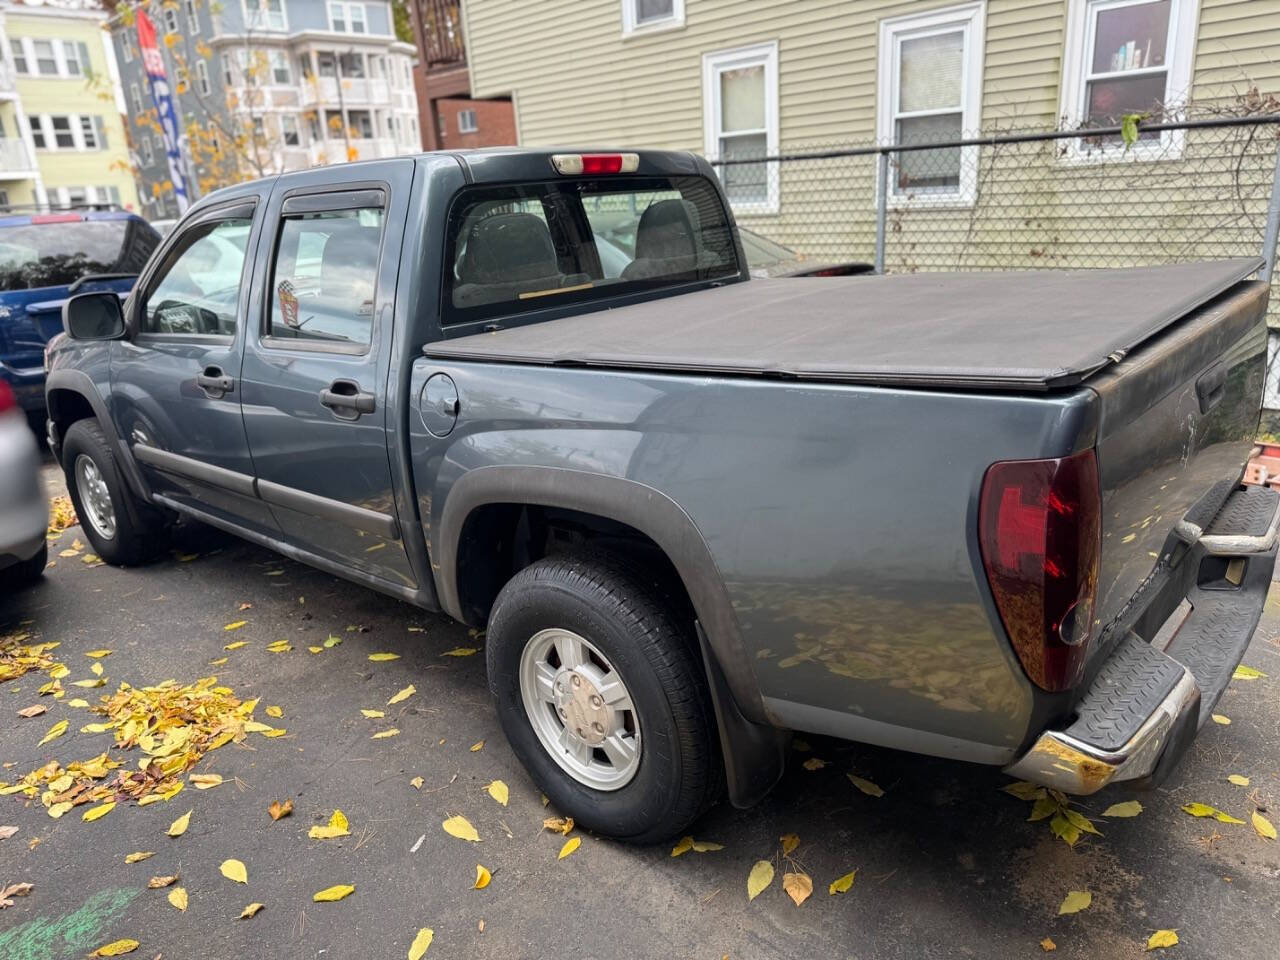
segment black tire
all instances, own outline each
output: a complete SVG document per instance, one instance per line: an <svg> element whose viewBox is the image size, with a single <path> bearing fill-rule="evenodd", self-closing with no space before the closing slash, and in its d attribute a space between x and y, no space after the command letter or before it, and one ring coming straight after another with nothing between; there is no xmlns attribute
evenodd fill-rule
<svg viewBox="0 0 1280 960"><path fill-rule="evenodd" d="M0 573L0 585L8 589L21 589L32 585L39 581L43 575L48 562L48 547L46 543L41 545L37 553L27 560L10 566Z"/></svg>
<svg viewBox="0 0 1280 960"><path fill-rule="evenodd" d="M155 559L166 547L168 531L164 516L156 509L135 497L122 478L109 444L99 424L93 418L76 421L67 431L62 444L62 464L70 497L80 520L80 526L96 554L109 564L125 566L141 565ZM115 521L114 533L109 539L94 527L86 511L76 478L75 464L82 454L92 460L104 482L112 505Z"/></svg>
<svg viewBox="0 0 1280 960"><path fill-rule="evenodd" d="M714 711L689 617L681 617L656 582L628 563L611 555L550 556L527 567L503 586L490 615L486 645L489 684L506 737L531 777L558 809L586 828L618 840L651 844L681 834L693 820L719 799L724 784ZM617 790L598 790L584 784L560 766L535 733L519 689L520 660L526 645L537 632L554 627L573 631L598 649L623 679L631 695L642 733L639 766L631 780Z"/></svg>

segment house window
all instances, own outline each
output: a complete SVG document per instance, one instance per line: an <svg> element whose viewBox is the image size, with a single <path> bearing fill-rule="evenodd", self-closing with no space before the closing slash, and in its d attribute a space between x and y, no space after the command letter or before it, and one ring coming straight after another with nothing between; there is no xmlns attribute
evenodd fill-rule
<svg viewBox="0 0 1280 960"><path fill-rule="evenodd" d="M167 6L163 8L163 20L166 34L177 34L180 30L178 14L176 7L169 7Z"/></svg>
<svg viewBox="0 0 1280 960"><path fill-rule="evenodd" d="M27 123L34 147L37 149L47 149L48 143L42 120L39 116L28 116Z"/></svg>
<svg viewBox="0 0 1280 960"><path fill-rule="evenodd" d="M308 51L307 53L298 54L297 61L301 77L305 80L309 80L313 77L314 73L312 65L311 55Z"/></svg>
<svg viewBox="0 0 1280 960"><path fill-rule="evenodd" d="M684 26L684 0L622 0L622 20L624 36L640 32L650 32Z"/></svg>
<svg viewBox="0 0 1280 960"><path fill-rule="evenodd" d="M187 21L189 34L196 35L200 33L200 23L197 11L195 0L184 0L183 5Z"/></svg>
<svg viewBox="0 0 1280 960"><path fill-rule="evenodd" d="M979 130L982 75L983 4L975 3L880 22L877 136L883 142L914 144L954 141ZM904 151L889 157L889 197L897 201L972 204L976 190L978 149L949 146L925 150Z"/></svg>
<svg viewBox="0 0 1280 960"><path fill-rule="evenodd" d="M141 146L144 166L151 166L154 161L154 154L152 142L149 135L144 135L141 139Z"/></svg>
<svg viewBox="0 0 1280 960"><path fill-rule="evenodd" d="M224 86L229 87L233 86L235 77L234 64L233 59L230 53L222 53L222 61Z"/></svg>
<svg viewBox="0 0 1280 960"><path fill-rule="evenodd" d="M88 188L84 187L70 187L66 189L66 205L74 207L84 207L88 202Z"/></svg>
<svg viewBox="0 0 1280 960"><path fill-rule="evenodd" d="M19 38L9 38L9 44L16 74L27 74L29 71L27 57L22 43Z"/></svg>
<svg viewBox="0 0 1280 960"><path fill-rule="evenodd" d="M1067 123L1084 127L1118 126L1127 114L1145 114L1156 120L1177 120L1190 84L1198 0L1072 0L1068 13L1068 36L1062 87L1062 115ZM1139 156L1169 155L1171 150L1180 152L1185 135L1184 131L1142 132L1134 153ZM1077 156L1100 150L1124 151L1124 145L1118 136L1075 141Z"/></svg>
<svg viewBox="0 0 1280 960"><path fill-rule="evenodd" d="M366 110L353 110L348 112L348 120L351 136L358 138L372 138L374 134L370 112Z"/></svg>
<svg viewBox="0 0 1280 960"><path fill-rule="evenodd" d="M310 137L313 143L321 141L323 137L322 131L318 114L314 111L306 114L306 118Z"/></svg>
<svg viewBox="0 0 1280 960"><path fill-rule="evenodd" d="M48 40L35 40L32 44L34 56L36 61L37 71L40 75L57 75L58 67L52 42Z"/></svg>
<svg viewBox="0 0 1280 960"><path fill-rule="evenodd" d="M125 63L131 63L135 58L136 53L131 32L127 28L120 33L121 39L122 57Z"/></svg>
<svg viewBox="0 0 1280 960"><path fill-rule="evenodd" d="M95 126L95 117L81 115L79 121L83 145L86 150L94 150L99 149L99 144Z"/></svg>
<svg viewBox="0 0 1280 960"><path fill-rule="evenodd" d="M285 114L280 117L281 132L283 141L286 146L300 146L300 141L299 131L296 116Z"/></svg>
<svg viewBox="0 0 1280 960"><path fill-rule="evenodd" d="M704 128L705 151L712 160L742 161L776 155L778 151L778 49L776 41L764 44L703 55ZM765 213L777 212L779 187L777 163L733 163L717 168L730 202L735 211Z"/></svg>
<svg viewBox="0 0 1280 960"><path fill-rule="evenodd" d="M138 83L134 82L129 85L130 101L133 107L135 114L143 114L143 104Z"/></svg>
<svg viewBox="0 0 1280 960"><path fill-rule="evenodd" d="M351 33L360 34L366 33L365 8L363 4L349 4L348 8L350 28Z"/></svg>
<svg viewBox="0 0 1280 960"><path fill-rule="evenodd" d="M287 28L283 4L283 0L243 0L246 15L245 20L249 30L260 30L283 31Z"/></svg>
<svg viewBox="0 0 1280 960"><path fill-rule="evenodd" d="M274 84L286 85L291 82L290 70L286 53L282 50L272 50L269 55L269 60Z"/></svg>
<svg viewBox="0 0 1280 960"><path fill-rule="evenodd" d="M87 50L83 44L79 44L69 41L63 41L62 44L67 75L72 76L79 76L83 75L87 66ZM82 64L82 52L85 56Z"/></svg>
<svg viewBox="0 0 1280 960"><path fill-rule="evenodd" d="M211 86L206 61L202 59L196 61L195 66L197 89L201 96L209 96L211 92Z"/></svg>
<svg viewBox="0 0 1280 960"><path fill-rule="evenodd" d="M458 112L457 117L458 132L461 134L477 133L478 129L476 113L475 109L466 109Z"/></svg>
<svg viewBox="0 0 1280 960"><path fill-rule="evenodd" d="M319 52L317 56L318 75L322 77L336 77L336 63L335 54L331 52Z"/></svg>
<svg viewBox="0 0 1280 960"><path fill-rule="evenodd" d="M365 9L363 3L329 2L328 7L330 30L341 33L355 33L362 34L367 32Z"/></svg>
<svg viewBox="0 0 1280 960"><path fill-rule="evenodd" d="M58 149L74 149L75 141L71 124L71 118L67 116L50 116L50 120L52 128L54 143Z"/></svg>
<svg viewBox="0 0 1280 960"><path fill-rule="evenodd" d="M361 79L365 78L365 62L364 55L360 53L347 52L339 55L339 63L341 74L344 78Z"/></svg>

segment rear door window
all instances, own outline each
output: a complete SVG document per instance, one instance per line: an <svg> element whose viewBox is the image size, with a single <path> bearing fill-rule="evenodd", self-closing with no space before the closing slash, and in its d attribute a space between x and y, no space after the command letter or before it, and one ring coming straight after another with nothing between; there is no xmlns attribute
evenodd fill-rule
<svg viewBox="0 0 1280 960"><path fill-rule="evenodd" d="M703 177L617 177L563 180L506 186L469 188L458 195L450 211L445 323L456 324L531 311L546 307L601 300L629 293L735 276L740 273L732 229L716 188Z"/></svg>

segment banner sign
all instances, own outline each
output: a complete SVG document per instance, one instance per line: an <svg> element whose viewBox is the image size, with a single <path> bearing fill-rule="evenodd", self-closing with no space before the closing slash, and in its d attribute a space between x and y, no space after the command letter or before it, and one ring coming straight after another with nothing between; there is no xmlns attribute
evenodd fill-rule
<svg viewBox="0 0 1280 960"><path fill-rule="evenodd" d="M182 141L162 57L156 43L156 28L144 10L139 9L136 14L137 30L142 62L148 78L152 97L162 129L171 182L175 193L179 214L185 213L190 204L185 174L184 159L182 155Z"/></svg>

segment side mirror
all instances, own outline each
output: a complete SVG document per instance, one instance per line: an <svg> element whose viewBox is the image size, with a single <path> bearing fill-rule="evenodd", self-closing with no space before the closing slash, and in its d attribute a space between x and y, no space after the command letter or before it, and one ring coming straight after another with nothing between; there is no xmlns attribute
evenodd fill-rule
<svg viewBox="0 0 1280 960"><path fill-rule="evenodd" d="M120 338L126 333L123 311L119 297L113 292L90 292L71 297L62 306L63 325L68 336L75 340L88 341L112 340Z"/></svg>

